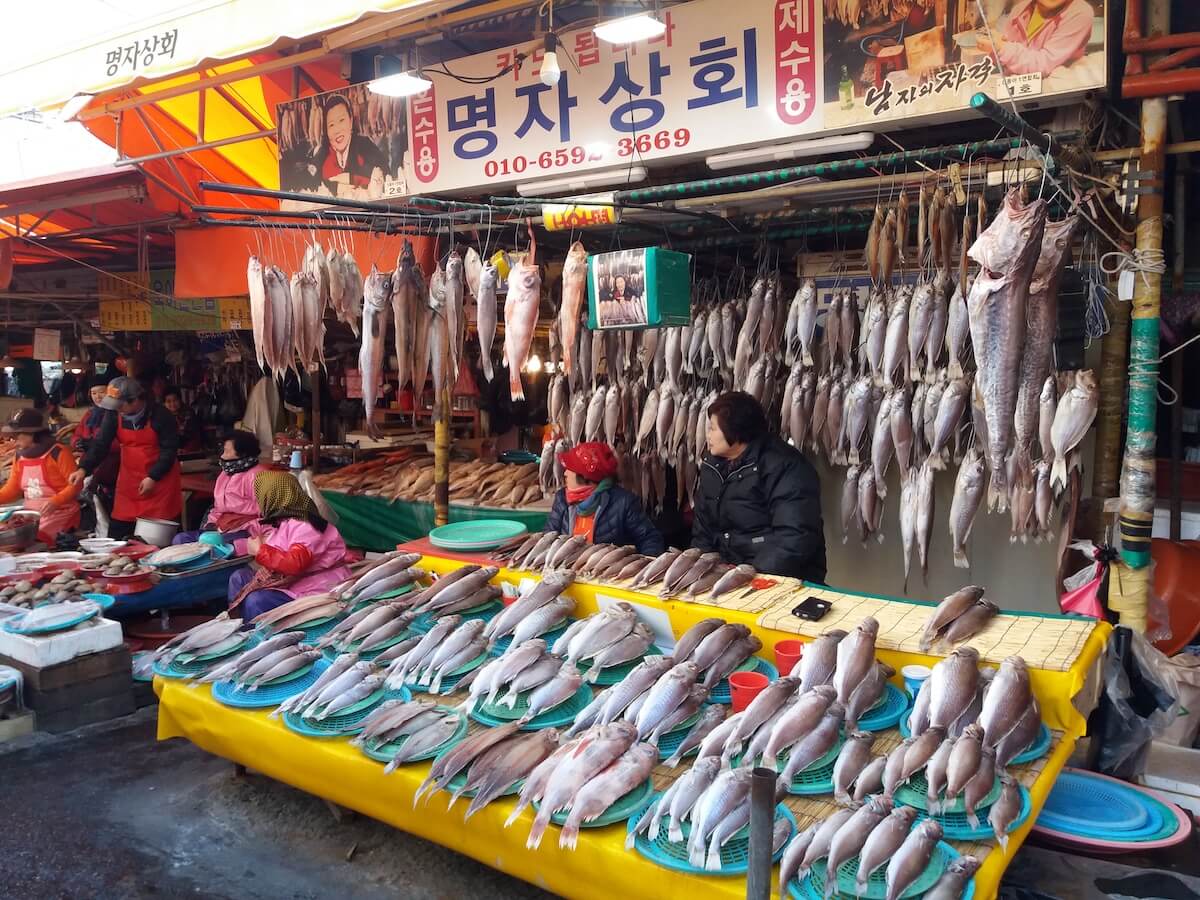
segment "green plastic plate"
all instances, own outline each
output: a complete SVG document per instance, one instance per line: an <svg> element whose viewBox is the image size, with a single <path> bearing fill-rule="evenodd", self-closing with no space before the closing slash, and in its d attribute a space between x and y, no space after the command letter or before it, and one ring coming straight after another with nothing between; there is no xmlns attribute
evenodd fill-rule
<svg viewBox="0 0 1200 900"><path fill-rule="evenodd" d="M653 781L649 778L628 793L617 800L595 820L580 823L582 828L595 828L607 826L616 822L626 820L636 811L645 807L647 798L654 793ZM569 807L551 815L551 821L561 826L566 822L569 816ZM534 803L535 809L539 805Z"/></svg>
<svg viewBox="0 0 1200 900"><path fill-rule="evenodd" d="M456 746L467 734L469 723L468 717L460 711L443 706L436 706L436 710L443 713L456 715L459 721L455 730L448 739L435 747L406 761L405 765L431 759ZM380 762L387 763L399 752L411 736L406 735L398 740L376 747L359 747L365 755Z"/></svg>
<svg viewBox="0 0 1200 900"><path fill-rule="evenodd" d="M928 783L923 770L911 776L908 782L898 788L895 794L895 804L910 806L928 813L928 802L927 795ZM1001 791L1001 784L997 776L990 791L977 805L977 811L990 807L998 798ZM965 803L960 793L954 800L944 804L944 808L938 811L942 813L965 813Z"/></svg>
<svg viewBox="0 0 1200 900"><path fill-rule="evenodd" d="M483 519L449 524L433 529L428 535L430 542L436 547L454 550L478 550L496 548L527 532L527 526L519 522L501 519Z"/></svg>

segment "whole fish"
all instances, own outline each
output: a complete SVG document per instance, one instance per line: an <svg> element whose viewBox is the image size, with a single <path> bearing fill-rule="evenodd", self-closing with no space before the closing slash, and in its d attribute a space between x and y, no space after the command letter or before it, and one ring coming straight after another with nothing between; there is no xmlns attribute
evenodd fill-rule
<svg viewBox="0 0 1200 900"><path fill-rule="evenodd" d="M863 468L858 480L858 523L860 530L860 538L864 543L871 534L877 533L882 513L882 505L879 501L875 483L875 474L873 468L868 466ZM878 536L881 541L883 536L880 532Z"/></svg>
<svg viewBox="0 0 1200 900"><path fill-rule="evenodd" d="M841 865L859 854L871 834L893 810L893 803L885 797L873 797L851 815L832 838L827 857L827 872L836 872ZM826 881L824 895L827 900L835 895L837 879L831 878Z"/></svg>
<svg viewBox="0 0 1200 900"><path fill-rule="evenodd" d="M867 893L867 882L871 875L881 867L888 863L905 842L916 818L917 810L911 807L897 807L871 831L861 849L856 881L856 891L860 897Z"/></svg>
<svg viewBox="0 0 1200 900"><path fill-rule="evenodd" d="M1069 466L1068 454L1076 448L1090 428L1098 410L1098 386L1093 370L1079 370L1076 374L1074 386L1059 399L1051 428L1051 440L1054 456L1051 477L1051 485L1066 488Z"/></svg>
<svg viewBox="0 0 1200 900"><path fill-rule="evenodd" d="M886 295L880 291L872 291L869 297L864 317L863 332L863 345L866 361L874 384L884 384L883 365L887 328L888 311Z"/></svg>
<svg viewBox="0 0 1200 900"><path fill-rule="evenodd" d="M558 731L551 728L524 734L506 741L480 757L472 764L464 790L475 790L475 795L464 815L464 821L512 788L519 781L527 776L559 747ZM451 799L451 805L459 795L457 791Z"/></svg>
<svg viewBox="0 0 1200 900"><path fill-rule="evenodd" d="M834 794L835 802L845 805L851 804L850 789L861 772L872 759L871 749L874 742L874 735L868 732L850 731L836 759L833 772Z"/></svg>
<svg viewBox="0 0 1200 900"><path fill-rule="evenodd" d="M946 730L939 726L931 726L914 740L905 752L903 766L899 774L901 782L906 781L923 768L933 756L946 738Z"/></svg>
<svg viewBox="0 0 1200 900"><path fill-rule="evenodd" d="M497 744L516 734L519 729L519 723L511 722L495 728L485 729L470 736L451 750L435 760L428 775L418 787L414 793L413 803L414 807L427 790L436 791L462 771L481 755Z"/></svg>
<svg viewBox="0 0 1200 900"><path fill-rule="evenodd" d="M1032 442L1037 435L1041 388L1053 369L1054 341L1058 323L1058 288L1075 229L1081 218L1073 214L1062 220L1045 223L1039 254L1033 270L1026 307L1026 336L1020 371L1017 405L1014 420L1015 448L1018 455L1018 464L1028 471L1032 463Z"/></svg>
<svg viewBox="0 0 1200 900"><path fill-rule="evenodd" d="M996 780L995 769L995 753L993 748L985 746L981 754L981 762L977 771L968 782L963 792L962 798L965 812L968 822L972 828L979 828L979 822L976 809L993 789Z"/></svg>
<svg viewBox="0 0 1200 900"><path fill-rule="evenodd" d="M957 743L957 738L949 735L938 748L926 764L925 769L927 808L931 814L937 814L941 808L941 799L944 793L948 798L947 788L948 768Z"/></svg>
<svg viewBox="0 0 1200 900"><path fill-rule="evenodd" d="M927 445L924 436L924 410L929 390L933 385L920 382L913 386L910 398L909 417L911 436L911 452L912 468L916 468L918 460L924 460L928 454Z"/></svg>
<svg viewBox="0 0 1200 900"><path fill-rule="evenodd" d="M1039 400L1039 414L1038 435L1042 459L1052 463L1054 459L1053 434L1053 424L1056 413L1058 399L1056 378L1053 374L1048 376L1043 384Z"/></svg>
<svg viewBox="0 0 1200 900"><path fill-rule="evenodd" d="M564 368L574 386L582 383L577 377L575 353L577 348L577 342L580 317L586 296L588 255L581 242L577 241L571 246L563 266L562 279L562 293L559 317L559 329L563 347L563 360Z"/></svg>
<svg viewBox="0 0 1200 900"><path fill-rule="evenodd" d="M395 336L397 363L401 388L409 380L413 368L414 338L414 326L418 313L418 308L427 293L424 279L416 260L411 242L405 239L391 278L391 303Z"/></svg>
<svg viewBox="0 0 1200 900"><path fill-rule="evenodd" d="M896 391L893 395L889 410L889 424L894 455L903 480L907 478L910 469L915 458L913 452L914 439L911 409L911 400L906 389Z"/></svg>
<svg viewBox="0 0 1200 900"><path fill-rule="evenodd" d="M1011 730L995 744L995 761L998 769L1003 769L1017 756L1029 748L1037 738L1042 725L1040 706L1035 698L1031 698L1029 705Z"/></svg>
<svg viewBox="0 0 1200 900"><path fill-rule="evenodd" d="M776 771L778 765L777 757L814 734L832 710L839 726L844 715L844 709L835 703L835 694L830 686L818 686L802 695L797 702L786 708L776 721L764 746L762 754L762 766ZM788 761L789 767L795 754L790 752ZM812 759L822 755L818 753Z"/></svg>
<svg viewBox="0 0 1200 900"><path fill-rule="evenodd" d="M916 381L925 367L922 365L932 319L935 302L933 286L926 281L916 286L909 305L907 334L908 366L911 377Z"/></svg>
<svg viewBox="0 0 1200 900"><path fill-rule="evenodd" d="M888 799L892 798L896 790L906 779L904 772L905 761L908 752L918 738L911 737L905 739L887 754L882 780L883 786L883 796Z"/></svg>
<svg viewBox="0 0 1200 900"><path fill-rule="evenodd" d="M318 721L326 719L375 694L384 685L384 676L381 672L368 675L342 693L335 696L322 706L319 712L313 714L311 710L306 711L304 715Z"/></svg>
<svg viewBox="0 0 1200 900"><path fill-rule="evenodd" d="M919 427L922 433L924 445L928 453L935 441L937 417L941 399L948 386L948 381L940 377L929 383L926 391L923 409L921 410L920 425L918 426L914 415L914 427Z"/></svg>
<svg viewBox="0 0 1200 900"><path fill-rule="evenodd" d="M859 774L855 781L852 798L855 803L860 803L870 795L880 793L884 790L883 778L887 762L887 756L879 756L872 759Z"/></svg>
<svg viewBox="0 0 1200 900"><path fill-rule="evenodd" d="M970 346L971 335L970 328L970 318L965 295L956 284L949 302L948 319L945 336L945 343L948 356L948 373L951 378L962 377L964 373L963 361Z"/></svg>
<svg viewBox="0 0 1200 900"><path fill-rule="evenodd" d="M926 620L919 645L922 652L927 652L940 632L972 606L984 595L984 588L973 585L968 585L944 598L930 614Z"/></svg>
<svg viewBox="0 0 1200 900"><path fill-rule="evenodd" d="M952 197L947 196L941 208L942 220L940 232L943 247L941 256L942 260L941 268L950 269L954 266L955 260L953 251L957 229L955 218L955 205ZM967 266L965 256L960 267L960 272L965 272Z"/></svg>
<svg viewBox="0 0 1200 900"><path fill-rule="evenodd" d="M391 276L372 267L364 286L364 301L362 315L362 340L359 356L359 367L362 378L364 411L368 434L376 440L383 435L374 419L375 402L378 391L378 383L382 376L388 314L391 297Z"/></svg>
<svg viewBox="0 0 1200 900"><path fill-rule="evenodd" d="M282 380L284 370L292 366L293 328L293 307L288 277L276 266L271 266L263 273L267 300L270 310L265 318L269 326L267 347L263 356L277 380Z"/></svg>
<svg viewBox="0 0 1200 900"><path fill-rule="evenodd" d="M797 308L796 337L799 344L802 364L807 367L814 365L815 335L817 321L818 301L816 285L814 279L808 278L803 281L798 289L793 303Z"/></svg>
<svg viewBox="0 0 1200 900"><path fill-rule="evenodd" d="M635 443L635 453L639 455L647 454L651 449L650 442L656 432L660 399L660 395L657 387L651 389L645 398L638 426Z"/></svg>
<svg viewBox="0 0 1200 900"><path fill-rule="evenodd" d="M926 820L916 827L907 837L888 863L886 879L886 900L898 900L909 886L920 877L927 867L939 842L943 836L943 830L940 824L933 820Z"/></svg>
<svg viewBox="0 0 1200 900"><path fill-rule="evenodd" d="M902 265L906 263L907 245L909 229L909 200L907 192L902 190L898 199L896 209L895 234L895 246L897 257Z"/></svg>
<svg viewBox="0 0 1200 900"><path fill-rule="evenodd" d="M953 725L974 700L979 684L979 652L972 647L959 647L950 655L934 666L929 679L929 720L931 725L946 729Z"/></svg>
<svg viewBox="0 0 1200 900"><path fill-rule="evenodd" d="M913 551L916 541L918 479L909 472L902 476L899 515L904 574L903 588L906 592L910 571Z"/></svg>
<svg viewBox="0 0 1200 900"><path fill-rule="evenodd" d="M854 690L846 707L846 722L848 730L856 728L860 718L866 715L880 700L884 695L889 678L895 674L895 670L883 663L876 663Z"/></svg>
<svg viewBox="0 0 1200 900"><path fill-rule="evenodd" d="M871 436L871 462L875 477L876 492L881 499L887 496L887 472L892 460L894 449L891 426L892 410L895 397L899 397L902 406L905 401L902 392L885 395L877 410Z"/></svg>
<svg viewBox="0 0 1200 900"><path fill-rule="evenodd" d="M707 867L713 855L705 852L712 834L717 827L731 819L735 811L746 804L750 794L751 771L747 766L721 772L697 802L691 813L691 831L688 838L689 861L696 868ZM713 862L719 867L719 855Z"/></svg>
<svg viewBox="0 0 1200 900"><path fill-rule="evenodd" d="M985 730L985 744L993 748L1018 724L1030 705L1033 698L1028 668L1022 657L1012 656L1003 660L984 698L983 708L978 721ZM955 652L959 653L966 648L961 648Z"/></svg>
<svg viewBox="0 0 1200 900"><path fill-rule="evenodd" d="M841 319L838 337L839 354L842 365L848 370L852 369L854 365L854 351L858 344L859 309L856 291L848 290L844 295L840 313Z"/></svg>
<svg viewBox="0 0 1200 900"><path fill-rule="evenodd" d="M779 897L788 897L788 885L796 875L804 856L808 851L821 825L821 820L816 820L804 830L797 832L787 844L780 862L780 872L778 886Z"/></svg>
<svg viewBox="0 0 1200 900"><path fill-rule="evenodd" d="M945 268L936 273L933 285L932 305L925 347L926 379L932 378L938 367L946 342L946 336L949 323L949 303L954 286Z"/></svg>
<svg viewBox="0 0 1200 900"><path fill-rule="evenodd" d="M982 863L976 858L969 855L961 855L951 860L943 873L933 887L923 895L924 900L961 900L969 883Z"/></svg>
<svg viewBox="0 0 1200 900"><path fill-rule="evenodd" d="M495 378L492 359L492 347L495 336L497 321L497 288L499 277L498 269L490 260L482 264L476 296L477 318L477 333L480 350L480 361L485 378L490 382Z"/></svg>
<svg viewBox="0 0 1200 900"><path fill-rule="evenodd" d="M961 736L955 741L946 764L945 783L946 796L949 800L957 797L965 788L967 783L979 769L982 758L982 750L983 728L976 723L972 723L965 728Z"/></svg>
<svg viewBox="0 0 1200 900"><path fill-rule="evenodd" d="M430 314L428 341L429 362L435 396L441 396L443 389L449 384L452 338L448 326L446 308L446 281L445 270L440 263L430 278L427 304ZM436 408L440 410L440 403Z"/></svg>
<svg viewBox="0 0 1200 900"><path fill-rule="evenodd" d="M509 369L511 399L515 402L525 400L520 374L528 356L537 324L541 290L541 276L536 260L536 245L531 237L530 251L527 258L513 266L508 279L508 289L504 306L505 332L504 336L505 356Z"/></svg>
<svg viewBox="0 0 1200 900"><path fill-rule="evenodd" d="M843 437L845 400L845 395L849 385L842 378L835 378L831 380L828 408L825 425L825 449L827 458L834 464L845 464L840 451Z"/></svg>
<svg viewBox="0 0 1200 900"><path fill-rule="evenodd" d="M614 383L609 386L605 395L603 422L604 439L610 446L614 446L617 442L620 423L621 405L621 391L618 384Z"/></svg>
<svg viewBox="0 0 1200 900"><path fill-rule="evenodd" d="M824 356L823 363L826 368L832 370L837 364L839 354L842 317L842 313L845 302L844 294L840 291L836 291L831 295L830 304L825 316L823 326Z"/></svg>
<svg viewBox="0 0 1200 900"><path fill-rule="evenodd" d="M879 262L880 252L880 245L885 219L881 206L877 202L868 232L865 253L868 273L873 282L879 282L880 268Z"/></svg>
<svg viewBox="0 0 1200 900"><path fill-rule="evenodd" d="M985 488L984 461L978 450L970 446L961 464L956 479L949 520L949 524L955 567L968 569L969 563L966 546L974 521L983 498Z"/></svg>
<svg viewBox="0 0 1200 900"><path fill-rule="evenodd" d="M585 422L584 437L586 441L596 441L602 439L604 421L605 407L607 392L605 388L599 387L592 392L587 406Z"/></svg>
<svg viewBox="0 0 1200 900"><path fill-rule="evenodd" d="M266 371L267 360L264 354L270 345L271 324L269 318L271 307L268 299L263 267L257 256L251 255L247 267L247 278L252 329L256 358L260 369Z"/></svg>
<svg viewBox="0 0 1200 900"><path fill-rule="evenodd" d="M1003 851L1007 853L1008 833L1014 823L1019 816L1022 806L1022 798L1018 783L1006 772L999 775L1002 786L1000 796L989 810L988 821L993 829L994 834Z"/></svg>
<svg viewBox="0 0 1200 900"><path fill-rule="evenodd" d="M445 264L445 281L444 285L446 326L449 339L449 355L448 362L450 383L457 381L465 334L465 314L464 299L465 285L463 269L463 260L456 250L451 249Z"/></svg>
<svg viewBox="0 0 1200 900"><path fill-rule="evenodd" d="M898 292L893 299L889 308L885 336L882 375L889 384L897 385L908 379L906 369L908 358L909 302L904 293Z"/></svg>
<svg viewBox="0 0 1200 900"><path fill-rule="evenodd" d="M929 462L935 469L945 470L953 439L958 430L969 399L970 384L964 379L956 379L949 382L940 396L935 416L932 440L930 440Z"/></svg>
<svg viewBox="0 0 1200 900"><path fill-rule="evenodd" d="M618 800L646 781L658 760L657 749L645 743L634 745L609 766L592 779L585 783L571 801L571 810L560 831L559 848L576 849L580 826L596 819Z"/></svg>
<svg viewBox="0 0 1200 900"><path fill-rule="evenodd" d="M894 209L888 211L880 236L879 247L879 279L885 284L891 283L896 254L896 214Z"/></svg>
<svg viewBox="0 0 1200 900"><path fill-rule="evenodd" d="M918 266L922 267L926 266L925 254L928 226L929 196L925 185L923 181L919 186L918 199L918 214L917 233L916 262Z"/></svg>
<svg viewBox="0 0 1200 900"><path fill-rule="evenodd" d="M828 684L832 681L837 664L839 642L845 638L847 633L839 629L826 632L815 640L805 646L797 670L801 681L802 691L807 692L818 686Z"/></svg>
<svg viewBox="0 0 1200 900"><path fill-rule="evenodd" d="M986 626L999 612L999 606L985 599L981 599L949 625L944 633L943 638L947 645L952 645L969 639L983 630Z"/></svg>
<svg viewBox="0 0 1200 900"><path fill-rule="evenodd" d="M264 658L263 662L275 660L274 664L269 667L263 666L265 670L253 677L248 673L242 678L242 685L248 685L247 690L253 692L263 685L307 667L321 657L321 651L314 648L308 649L287 648L287 651L279 651ZM286 654L280 658L281 652Z"/></svg>
<svg viewBox="0 0 1200 900"><path fill-rule="evenodd" d="M798 869L795 874L796 880L803 881L806 877L813 864L828 855L834 837L855 813L847 809L841 809L833 813L818 824L818 828L802 858Z"/></svg>
<svg viewBox="0 0 1200 900"><path fill-rule="evenodd" d="M973 283L967 300L972 343L978 365L977 379L983 398L988 437L986 450L991 477L989 488L989 506L1007 512L1007 481L1005 461L1012 438L1022 356L1026 335L1026 307L1032 272L1040 251L1047 205L1042 199L1024 204L1020 189L1013 189L1007 195L1003 206L991 224L976 240L968 253L982 268Z"/></svg>
<svg viewBox="0 0 1200 900"><path fill-rule="evenodd" d="M686 733L676 749L664 764L670 767L677 766L688 753L700 747L701 743L725 721L725 707L720 704L712 704L703 708L699 718Z"/></svg>
<svg viewBox="0 0 1200 900"><path fill-rule="evenodd" d="M416 757L434 750L447 742L456 732L460 724L460 717L456 714L448 714L436 719L426 727L409 736L397 752L384 768L384 774L389 774L401 765L405 764Z"/></svg>
<svg viewBox="0 0 1200 900"><path fill-rule="evenodd" d="M871 384L869 376L863 375L853 382L845 398L845 409L844 416L849 444L849 463L856 466L860 461L860 450L871 419L870 408Z"/></svg>
<svg viewBox="0 0 1200 900"><path fill-rule="evenodd" d="M916 473L916 531L918 554L923 573L928 571L928 556L934 516L934 470L926 461Z"/></svg>
<svg viewBox="0 0 1200 900"><path fill-rule="evenodd" d="M857 627L837 644L836 655L837 663L832 682L835 688L838 701L844 705L848 702L853 691L875 664L875 643L880 624L872 617L867 616Z"/></svg>
<svg viewBox="0 0 1200 900"><path fill-rule="evenodd" d="M744 587L757 577L757 573L753 566L742 564L730 570L721 577L712 588L708 596L709 601L714 600L718 597Z"/></svg>

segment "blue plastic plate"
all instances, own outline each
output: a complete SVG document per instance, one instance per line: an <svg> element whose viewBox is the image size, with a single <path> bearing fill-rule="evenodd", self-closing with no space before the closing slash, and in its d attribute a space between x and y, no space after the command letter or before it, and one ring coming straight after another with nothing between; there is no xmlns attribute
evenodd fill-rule
<svg viewBox="0 0 1200 900"><path fill-rule="evenodd" d="M882 731L896 726L899 721L908 711L908 699L906 694L899 688L889 682L886 687L883 697L864 715L858 720L858 729L864 731Z"/></svg>
<svg viewBox="0 0 1200 900"><path fill-rule="evenodd" d="M319 677L324 668L314 664L300 677L261 687L254 691L243 690L234 682L228 680L216 682L212 687L212 697L228 707L251 709L277 706L285 700L308 689Z"/></svg>
<svg viewBox="0 0 1200 900"><path fill-rule="evenodd" d="M1055 783L1038 818L1038 825L1081 837L1112 841L1136 840L1157 832L1162 826L1161 813L1147 802L1144 794L1108 779L1094 778L1083 772L1067 772L1061 774Z"/></svg>
<svg viewBox="0 0 1200 900"><path fill-rule="evenodd" d="M438 527L429 532L428 536L430 543L437 547L454 550L480 550L496 548L526 533L528 529L523 523L502 519L481 519L450 524Z"/></svg>
<svg viewBox="0 0 1200 900"><path fill-rule="evenodd" d="M93 618L100 613L100 608L97 606L91 610L81 613L71 619L56 625L24 628L7 620L3 625L3 629L9 633L27 636L33 636L54 633L67 630Z"/></svg>
<svg viewBox="0 0 1200 900"><path fill-rule="evenodd" d="M194 549L191 555L185 554L168 563L156 562L155 557L159 556L162 550L152 553L142 560L143 565L157 568L167 565L173 568L180 568L190 565L203 558L211 556L212 547L206 544Z"/></svg>
<svg viewBox="0 0 1200 900"><path fill-rule="evenodd" d="M116 598L112 595L101 593L88 593L82 595L84 599L90 600L96 603L100 606L101 611L105 611L111 608L116 603Z"/></svg>

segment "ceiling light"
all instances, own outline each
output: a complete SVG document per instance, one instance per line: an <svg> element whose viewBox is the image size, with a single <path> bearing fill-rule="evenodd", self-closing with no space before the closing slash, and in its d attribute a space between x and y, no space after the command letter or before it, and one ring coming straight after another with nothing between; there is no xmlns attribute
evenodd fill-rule
<svg viewBox="0 0 1200 900"><path fill-rule="evenodd" d="M635 165L618 169L613 169L518 184L515 191L520 195L534 197L558 193L576 193L593 188L612 185L620 185L643 181L647 176L647 170L642 166Z"/></svg>
<svg viewBox="0 0 1200 900"><path fill-rule="evenodd" d="M373 80L368 84L369 90L374 93L391 97L407 97L419 95L428 91L432 86L432 81L422 76L419 72L402 72L384 76Z"/></svg>
<svg viewBox="0 0 1200 900"><path fill-rule="evenodd" d="M535 353L530 355L528 358L524 368L527 373L532 374L539 372L542 368L542 362L539 356Z"/></svg>
<svg viewBox="0 0 1200 900"><path fill-rule="evenodd" d="M706 157L705 162L710 169L719 170L751 166L756 164L776 162L828 153L834 153L864 150L870 147L874 140L874 134L870 132L861 132L774 145L769 145L753 149L729 152Z"/></svg>
<svg viewBox="0 0 1200 900"><path fill-rule="evenodd" d="M613 44L630 44L662 35L666 29L666 25L648 13L640 13L600 23L593 28L594 34L600 39Z"/></svg>
<svg viewBox="0 0 1200 900"><path fill-rule="evenodd" d="M559 83L561 76L561 70L556 51L559 39L552 33L547 33L544 40L544 53L541 64L539 77L543 84L552 87Z"/></svg>

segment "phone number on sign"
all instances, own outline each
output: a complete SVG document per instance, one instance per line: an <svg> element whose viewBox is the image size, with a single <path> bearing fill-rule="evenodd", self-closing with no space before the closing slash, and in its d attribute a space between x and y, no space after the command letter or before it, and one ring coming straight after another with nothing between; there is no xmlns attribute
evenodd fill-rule
<svg viewBox="0 0 1200 900"><path fill-rule="evenodd" d="M498 176L519 175L530 169L550 170L591 162L604 161L605 151L590 149L580 146L543 151L537 156L519 155L509 158L487 160L483 166L484 177L493 178ZM638 135L634 138L622 138L617 141L617 157L627 158L635 154L646 154L656 150L685 147L690 141L690 131L686 128L679 128L672 131L666 130Z"/></svg>

